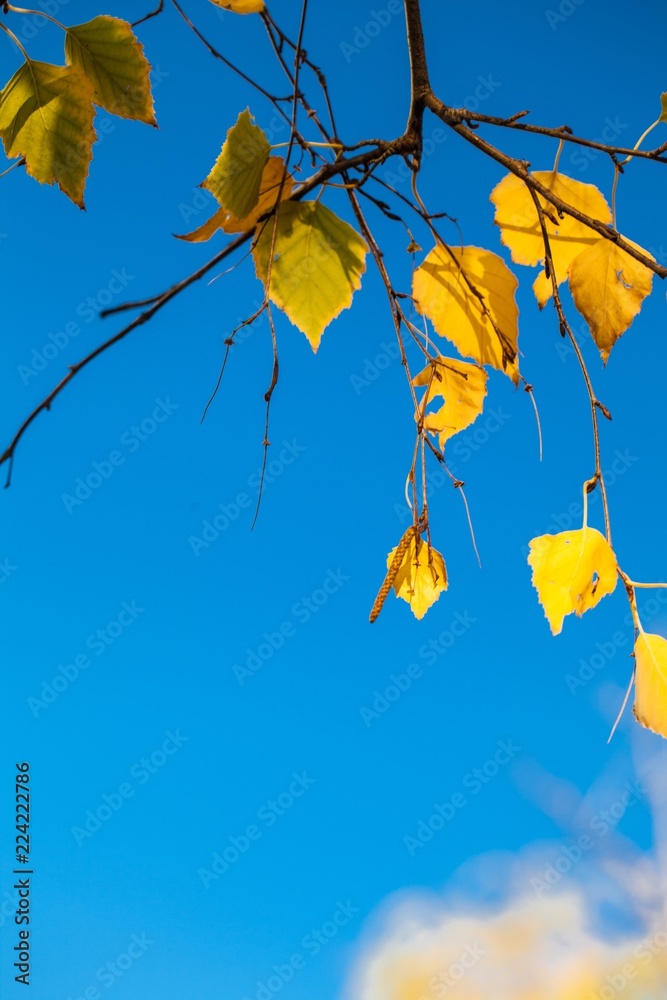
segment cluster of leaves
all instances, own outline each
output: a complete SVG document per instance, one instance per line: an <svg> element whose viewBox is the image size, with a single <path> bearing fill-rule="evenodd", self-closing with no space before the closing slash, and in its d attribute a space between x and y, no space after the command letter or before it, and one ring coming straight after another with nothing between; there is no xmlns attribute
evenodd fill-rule
<svg viewBox="0 0 667 1000"><path fill-rule="evenodd" d="M156 126L149 76L150 66L129 23L114 17L101 15L83 24L67 27L55 22L65 33L65 66L32 60L14 34L2 25L23 53L25 61L0 92L0 132L7 157L19 157L28 173L42 183L57 184L66 195L80 207L84 207L83 194L92 154L92 147L97 137L93 124L96 105L121 118L132 119Z"/></svg>
<svg viewBox="0 0 667 1000"><path fill-rule="evenodd" d="M215 197L221 206L211 218L195 231L180 238L195 242L209 238L219 229L231 234L256 229L253 254L257 275L264 283L269 300L285 313L294 325L305 334L314 352L318 349L324 329L344 309L351 305L353 293L360 288L368 248L364 240L352 227L317 200L287 200L293 193L293 181L282 158L270 155L271 147L264 132L252 121L249 110L244 110L228 133L216 162L203 184Z"/></svg>
<svg viewBox="0 0 667 1000"><path fill-rule="evenodd" d="M268 407L278 374L276 337L271 307L281 310L317 352L325 328L352 303L371 252L386 285L400 349L415 408L416 444L407 480L414 520L387 558L387 572L369 617L375 621L391 588L421 619L449 585L444 558L431 544L425 464L427 449L446 470L446 443L483 414L489 366L531 392L518 364L517 278L500 256L484 247L450 245L437 230L416 189L420 140L411 117L405 136L393 143L368 142L346 147L332 135L323 127L299 90L298 73L306 53L294 42L295 67L291 74L281 54L286 38L268 15L263 0L211 0L215 5L239 14L261 14L280 60L294 89L290 137L284 159L245 109L230 129L203 186L213 194L219 206L209 220L179 239L198 244L220 232L237 237L230 250L250 239L255 269L266 290L262 307L241 325L267 310L274 347L274 376L265 397ZM616 341L628 329L651 289L655 263L650 254L615 231L615 194L621 165L611 151L615 172L611 209L601 190L560 173L557 168L528 173L488 144L474 140L511 169L490 194L501 239L515 264L541 268L532 286L540 309L553 299L561 334L571 336L590 396L595 442L595 473L584 485L584 500L596 487L601 491L606 534L587 525L585 501L582 529L532 539L528 559L538 595L553 634L560 633L565 616L591 610L623 580L636 626L636 716L641 723L667 737L667 718L660 707L667 695L667 639L644 632L636 610L635 587L666 585L635 583L620 567L612 547L597 428L597 414L609 415L594 390L564 312L559 289L567 281L575 307L584 316L605 364ZM121 116L155 124L149 78L150 67L129 23L102 15L65 31L65 67L26 60L0 94L0 131L8 156L19 156L30 174L42 182L55 183L80 206L94 139L94 104ZM358 200L376 164L397 153L406 157L413 171L413 202L403 197L428 228L435 244L413 271L410 294L395 290ZM341 175L361 232L327 208L321 199L332 177ZM296 144L320 166L313 176L298 184L289 157ZM318 125L325 142L310 142L297 131L298 101ZM411 374L403 331L419 354L421 371ZM432 345L429 323L440 342L449 342L460 356L443 354ZM386 216L406 224L383 200L367 195ZM185 284L154 298L151 314ZM402 309L402 299L410 300L423 329ZM420 250L407 226L413 258ZM356 158L340 159L359 147L367 150ZM460 130L462 121L452 114L447 122ZM660 122L667 120L665 94ZM449 473L455 488L464 486Z"/></svg>

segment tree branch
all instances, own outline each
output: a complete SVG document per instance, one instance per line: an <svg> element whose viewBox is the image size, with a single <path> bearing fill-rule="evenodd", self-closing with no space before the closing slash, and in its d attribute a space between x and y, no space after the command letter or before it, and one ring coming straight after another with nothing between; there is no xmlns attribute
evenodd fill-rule
<svg viewBox="0 0 667 1000"><path fill-rule="evenodd" d="M428 72L419 0L405 0L405 8L408 48L410 60L411 86L411 96L409 116L405 132L418 141L418 159L421 155L422 120L426 97L431 91L431 87Z"/></svg>
<svg viewBox="0 0 667 1000"><path fill-rule="evenodd" d="M106 350L118 342L135 329L148 321L168 302L186 288L202 277L210 270L241 246L253 235L254 229L240 235L195 272L173 285L158 297L152 305L121 330L96 348L78 362L69 366L67 373L48 395L38 404L20 426L6 450L0 456L0 465L9 460L10 464L5 489L10 485L14 454L17 446L25 432L41 411L50 409L51 404L78 372Z"/></svg>
<svg viewBox="0 0 667 1000"><path fill-rule="evenodd" d="M463 124L461 113L449 107L431 91L425 97L426 107L468 142L501 164L509 171L523 180L530 189L538 193L561 212L575 218L604 238L613 242L623 250L662 278L667 277L667 269L626 241L618 231L586 214L565 202L539 181L531 173L527 162L510 157Z"/></svg>

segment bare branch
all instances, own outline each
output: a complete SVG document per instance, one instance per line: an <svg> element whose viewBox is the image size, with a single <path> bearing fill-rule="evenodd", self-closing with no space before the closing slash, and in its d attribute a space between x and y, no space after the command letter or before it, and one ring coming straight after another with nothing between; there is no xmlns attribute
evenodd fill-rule
<svg viewBox="0 0 667 1000"><path fill-rule="evenodd" d="M189 286L202 277L217 264L245 243L253 235L254 229L240 235L210 260L190 275L173 285L158 297L152 305L121 330L96 348L78 362L69 366L68 372L55 387L33 410L20 426L9 445L0 457L0 465L9 460L9 470L5 488L10 485L14 454L17 446L29 426L42 411L49 410L53 401L82 369L109 348L124 338L135 329L148 321L168 302Z"/></svg>

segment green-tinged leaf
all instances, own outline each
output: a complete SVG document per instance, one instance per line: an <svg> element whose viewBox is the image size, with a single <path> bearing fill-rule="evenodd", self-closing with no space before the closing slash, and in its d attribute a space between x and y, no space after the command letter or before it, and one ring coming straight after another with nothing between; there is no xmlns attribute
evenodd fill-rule
<svg viewBox="0 0 667 1000"><path fill-rule="evenodd" d="M121 117L140 121L156 126L150 84L150 65L144 55L142 46L135 36L129 23L115 17L101 15L88 22L68 28L66 33L65 50L67 64L78 67L89 79L93 87L94 103Z"/></svg>
<svg viewBox="0 0 667 1000"><path fill-rule="evenodd" d="M285 173L285 163L282 158L273 156L269 158L263 173L257 204L245 219L238 219L223 208L219 208L214 215L190 233L176 237L189 242L200 242L208 240L219 230L229 233L239 233L255 227L260 217L273 210L279 194L283 200L289 197L293 188L293 178Z"/></svg>
<svg viewBox="0 0 667 1000"><path fill-rule="evenodd" d="M360 286L365 267L366 243L354 229L318 201L284 202L278 213L270 279L270 298L307 337L314 351L318 349L323 329L345 308L350 306L353 294ZM253 250L257 274L266 286L274 227L270 219L263 229Z"/></svg>
<svg viewBox="0 0 667 1000"><path fill-rule="evenodd" d="M667 92L663 92L660 96L661 100L661 114L659 120L667 123Z"/></svg>
<svg viewBox="0 0 667 1000"><path fill-rule="evenodd" d="M217 161L203 184L217 199L222 208L238 219L246 218L258 202L263 171L268 161L271 147L263 130L253 123L248 108L239 115L235 125L229 130Z"/></svg>
<svg viewBox="0 0 667 1000"><path fill-rule="evenodd" d="M83 193L96 135L93 126L93 88L86 76L75 66L63 67L31 60L23 64L0 93L0 132L7 157L25 157L27 173L43 184L57 183L63 192L79 206L83 208Z"/></svg>

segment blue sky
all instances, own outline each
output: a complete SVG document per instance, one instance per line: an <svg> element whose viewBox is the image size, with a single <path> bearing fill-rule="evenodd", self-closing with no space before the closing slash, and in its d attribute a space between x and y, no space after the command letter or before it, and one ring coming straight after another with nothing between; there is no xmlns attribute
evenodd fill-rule
<svg viewBox="0 0 667 1000"><path fill-rule="evenodd" d="M32 971L34 1000L103 996L266 1000L267 979L297 959L281 994L294 1000L340 994L367 919L388 894L407 887L439 888L468 858L560 836L559 828L533 801L519 775L546 770L585 790L613 760L620 786L632 777L629 712L610 748L606 737L631 673L628 605L620 590L553 639L531 586L524 550L533 535L578 525L569 510L593 470L587 396L573 354L564 352L551 311L535 307L529 269L519 271L521 369L535 388L545 438L542 464L530 400L492 372L486 413L451 453L456 473L465 483L484 569L478 570L459 495L436 481L430 510L434 541L447 560L451 588L421 623L392 597L372 628L367 618L387 556L405 528L403 488L415 427L381 284L371 264L353 306L326 331L316 357L301 334L280 318L281 374L272 409L270 467L258 523L250 533L257 479L272 354L267 325L259 322L233 352L220 393L200 425L221 362L224 339L261 294L248 260L231 273L188 290L149 323L81 374L27 433L17 453L12 488L3 492L4 642L2 865L0 897L11 903L14 763L30 760L33 798ZM2 386L4 439L75 361L120 326L120 319L98 320L99 306L153 294L201 265L223 241L193 247L173 239L207 217L197 186L212 166L228 128L247 105L275 143L284 141L269 105L207 54L168 5L166 13L137 29L154 69L158 130L99 114L105 124L86 186L86 213L17 170L4 178L1 247L6 281ZM424 10L432 83L443 100L505 115L530 107L533 120L598 138L610 128L628 146L660 112L667 14L655 4L582 3L443 5L426 0ZM600 396L615 418L601 429L616 552L634 579L665 579L664 286L656 279L652 296L604 369L580 319L573 319ZM407 60L402 19L387 6L312 1L306 35L308 53L326 70L344 139L400 135L407 112ZM426 117L427 153L420 190L430 208L457 217L466 242L502 253L488 195L503 173ZM667 261L666 215L659 165L632 163L619 189L619 227ZM257 19L221 15L209 2L190 0L188 12L219 47L267 84L279 86ZM410 262L403 228L368 214L398 285L408 290ZM12 14L11 21L35 58L60 60L58 31ZM565 149L560 169L609 193L612 176L608 162ZM507 132L491 138L540 170L553 165L554 143ZM71 24L103 11L132 20L146 12L137 1L101 8L71 0L56 15ZM3 996L21 995L10 968L17 931L2 907ZM427 844L409 849L420 823L458 796L451 819ZM641 846L651 839L646 805L640 801L619 823ZM666 633L667 610L646 591L639 602L652 631ZM294 33L297 6L274 0L274 18ZM95 470L101 482L79 505L65 499ZM2 42L7 79L20 62L10 42ZM404 689L395 703L382 700L394 674ZM25 374L46 345L55 345L41 370ZM192 544L222 514L205 547ZM327 202L349 219L340 191ZM101 808L100 829L80 833ZM590 520L602 526L598 502Z"/></svg>

